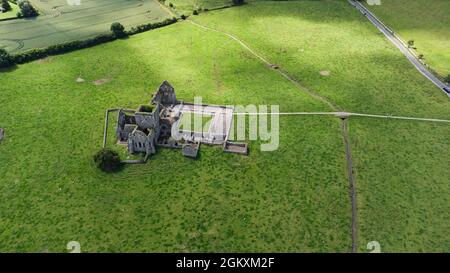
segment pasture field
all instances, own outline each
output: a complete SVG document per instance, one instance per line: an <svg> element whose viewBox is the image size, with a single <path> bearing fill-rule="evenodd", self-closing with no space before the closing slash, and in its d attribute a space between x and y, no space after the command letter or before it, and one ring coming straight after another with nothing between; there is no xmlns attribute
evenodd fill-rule
<svg viewBox="0 0 450 273"><path fill-rule="evenodd" d="M2 79L0 103L1 126L6 129L6 137L0 147L0 187L3 201L0 205L1 251L64 251L68 241L79 240L83 251L253 251L348 251L350 247L350 205L347 193L348 182L345 173L345 154L338 121L333 118L284 118L280 120L280 148L274 152L260 152L258 142L250 142L249 157L223 153L220 147L202 146L198 160L185 159L178 150L162 149L144 165L127 166L121 173L105 174L95 168L91 156L101 147L105 109L119 106L134 108L148 101L152 92L166 78L175 86L179 100L191 101L196 96L202 96L204 102L215 104L279 104L282 111L325 111L327 106L298 91L294 86L259 62L236 44L219 34L209 33L185 22L137 35L130 38L27 64L1 74ZM108 83L97 86L92 81L104 78ZM86 83L76 83L77 76L85 79Z"/></svg>
<svg viewBox="0 0 450 273"><path fill-rule="evenodd" d="M153 0L81 0L81 5L77 6L68 5L66 0L53 0L49 1L33 0L32 2L42 14L36 18L26 19L22 19L0 22L0 46L13 53L23 51L34 48L40 48L55 44L77 40L81 40L96 36L96 35L110 32L110 26L112 22L120 22L128 29L134 26L161 21L172 16L158 3Z"/></svg>
<svg viewBox="0 0 450 273"><path fill-rule="evenodd" d="M219 147L201 146L198 160L185 159L178 150L160 149L146 164L127 166L119 173L105 174L95 168L92 156L101 147L105 109L118 107L133 108L149 101L151 94L164 79L174 85L179 100L189 101L200 95L204 102L219 105L279 105L282 112L333 111L325 102L310 95L262 62L238 43L221 32L233 35L294 78L303 86L345 111L448 119L450 112L448 97L426 80L367 20L345 1L273 1L251 2L243 6L203 13L189 19L219 31L205 29L186 21L91 48L48 58L0 72L0 127L5 128L6 136L0 146L0 191L5 202L0 202L0 251L65 252L67 241L79 241L84 252L120 251L179 252L347 252L351 250L351 208L345 149L340 120L334 117L314 116L280 116L280 144L276 151L260 152L260 141L249 141L250 155L246 156L223 153ZM450 251L448 203L449 199L450 125L350 117L348 121L358 196L358 251L365 252L368 241L379 241L383 252ZM102 79L104 84L95 86L94 81ZM78 76L86 82L76 83Z"/></svg>
<svg viewBox="0 0 450 273"><path fill-rule="evenodd" d="M450 176L450 151L450 126L446 124L439 124L416 122L373 120L355 118L350 121L350 136L352 144L358 191L359 225L359 250L364 253L367 242L378 241L381 245L382 252L448 252L450 248L450 239L448 235L450 194L449 184Z"/></svg>
<svg viewBox="0 0 450 273"><path fill-rule="evenodd" d="M372 11L386 24L401 36L405 41L414 40L418 53L423 54L427 63L440 74L444 76L450 75L450 1L446 0L390 0L388 1L382 1L382 5L366 6Z"/></svg>
<svg viewBox="0 0 450 273"><path fill-rule="evenodd" d="M211 12L194 18L197 22L234 35L297 78L306 86L332 101L345 111L448 119L450 115L450 105L446 96L426 79L368 22L345 1L295 1L289 2L256 2L238 8ZM362 207L359 217L359 250L364 252L367 242L377 240L385 251L448 251L450 239L447 231L449 224L448 199L450 178L447 167L450 163L450 142L449 137L450 129L448 125L431 125L401 121L372 121L365 118L350 119L349 124L355 168L359 203ZM322 76L319 71L329 71L329 76Z"/></svg>

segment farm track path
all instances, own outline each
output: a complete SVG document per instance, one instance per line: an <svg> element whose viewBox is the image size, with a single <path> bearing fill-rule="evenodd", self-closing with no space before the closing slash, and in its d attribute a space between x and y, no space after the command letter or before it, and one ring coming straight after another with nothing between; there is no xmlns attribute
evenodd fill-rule
<svg viewBox="0 0 450 273"><path fill-rule="evenodd" d="M252 49L243 41L234 35L227 32L215 29L201 24L187 18L187 21L200 28L222 34L230 38L240 44L245 49L265 64L270 69L277 72L296 86L300 91L304 92L328 105L333 111L342 113L339 106L327 98L321 95L309 88L305 86L298 80L294 77L290 75L284 70L281 67L270 62L263 56ZM352 214L351 225L351 233L352 241L351 252L357 252L357 213L356 190L356 184L353 169L353 164L348 131L347 116L343 116L340 116L341 120L342 135L345 145L348 178L350 186Z"/></svg>
<svg viewBox="0 0 450 273"><path fill-rule="evenodd" d="M201 24L194 21L190 19L187 19L188 22L194 25L203 29L208 30L225 35L232 39L241 45L245 49L265 64L272 70L277 72L292 83L299 89L303 92L305 92L326 104L334 111L340 111L340 107L338 106L327 98L315 92L309 88L300 83L301 82L290 75L284 70L281 67L270 62L263 56L252 49L243 41L234 35L227 32L215 29Z"/></svg>
<svg viewBox="0 0 450 273"><path fill-rule="evenodd" d="M342 118L341 126L345 147L346 152L347 172L349 183L349 192L351 200L351 210L352 214L351 221L351 231L352 241L351 252L356 254L357 250L357 201L356 184L356 180L354 176L354 171L352 155L351 150L350 140L348 128L348 122L346 118Z"/></svg>

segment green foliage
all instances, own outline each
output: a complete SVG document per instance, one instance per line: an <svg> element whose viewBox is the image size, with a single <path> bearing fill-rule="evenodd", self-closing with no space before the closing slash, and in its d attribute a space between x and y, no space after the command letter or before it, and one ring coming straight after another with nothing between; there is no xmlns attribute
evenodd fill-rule
<svg viewBox="0 0 450 273"><path fill-rule="evenodd" d="M127 35L125 31L125 27L120 23L118 22L114 22L113 24L112 22L110 29L116 37L121 38L121 37L125 37Z"/></svg>
<svg viewBox="0 0 450 273"><path fill-rule="evenodd" d="M138 27L133 27L128 31L127 32L128 35L132 35L136 34L150 30L155 29L169 25L174 23L178 21L177 20L176 18L168 18L163 21L155 23L151 23L137 26Z"/></svg>
<svg viewBox="0 0 450 273"><path fill-rule="evenodd" d="M38 15L38 13L34 7L26 0L19 0L18 3L19 9L20 7L20 12L18 13L18 17L23 17L27 18L30 17L34 17Z"/></svg>
<svg viewBox="0 0 450 273"><path fill-rule="evenodd" d="M193 15L198 15L200 13L196 10L193 10Z"/></svg>
<svg viewBox="0 0 450 273"><path fill-rule="evenodd" d="M448 74L445 78L446 83L449 83L450 85L450 74Z"/></svg>
<svg viewBox="0 0 450 273"><path fill-rule="evenodd" d="M0 49L0 68L8 67L14 64L13 60L10 54L5 50L1 48Z"/></svg>
<svg viewBox="0 0 450 273"><path fill-rule="evenodd" d="M1 0L1 7L2 7L4 11L10 11L11 9L11 7L8 1L9 0Z"/></svg>
<svg viewBox="0 0 450 273"><path fill-rule="evenodd" d="M232 0L234 6L235 5L242 5L244 2L244 0Z"/></svg>
<svg viewBox="0 0 450 273"><path fill-rule="evenodd" d="M207 11L224 8L227 7L231 7L233 4L232 0L177 0L170 0L170 1L176 8L180 15L181 14L192 14L193 10L197 10L197 12L203 11Z"/></svg>
<svg viewBox="0 0 450 273"><path fill-rule="evenodd" d="M119 154L111 149L104 148L100 150L94 155L94 161L97 167L98 168L105 172L114 172L119 170L120 169L122 165Z"/></svg>

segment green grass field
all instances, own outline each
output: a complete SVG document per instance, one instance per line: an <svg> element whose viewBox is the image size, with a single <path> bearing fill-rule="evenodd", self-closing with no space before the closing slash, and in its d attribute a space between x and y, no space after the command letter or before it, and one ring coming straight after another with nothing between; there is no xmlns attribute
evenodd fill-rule
<svg viewBox="0 0 450 273"><path fill-rule="evenodd" d="M401 36L405 41L414 40L419 54L423 54L427 63L440 74L444 76L450 75L450 15L450 1L444 0L390 0L388 1L383 1L381 5L371 6L365 5L372 11L385 23Z"/></svg>
<svg viewBox="0 0 450 273"><path fill-rule="evenodd" d="M1 72L0 99L0 127L5 128L6 136L0 146L0 191L5 202L0 202L0 251L65 252L67 242L77 240L85 252L113 251L194 252L202 251L349 252L351 245L351 208L346 171L345 147L338 118L307 116L280 116L280 147L274 152L260 152L260 141L249 141L249 157L223 153L219 147L202 146L198 160L185 159L178 150L161 149L144 165L127 166L119 173L105 174L95 168L91 157L101 147L105 109L119 107L134 108L148 101L152 92L165 79L175 86L178 99L191 102L195 96L202 96L204 102L218 105L279 104L281 112L308 111L332 111L326 104L302 91L275 71L270 69L233 40L222 34L200 28L187 21L88 49L51 57ZM305 86L338 105L342 110L378 114L393 114L449 119L450 109L447 97L419 74L400 53L364 18L345 1L277 1L273 2L255 2L239 7L205 13L191 18L197 22L234 34L255 50L299 80ZM448 219L450 146L450 126L416 122L350 118L349 125L358 196L358 250L364 253L368 241L380 241L382 252L449 251ZM93 84L97 79L108 79L104 85ZM77 76L85 79L85 83L76 83ZM321 71L328 71L330 76L321 76Z"/></svg>
<svg viewBox="0 0 450 273"><path fill-rule="evenodd" d="M359 119L355 119L350 121L350 131L358 186L359 232L360 251L364 253L366 243L370 241L379 241L383 252L448 252L450 248L450 240L448 232L450 191L449 187L450 171L449 167L450 128L449 124L430 124L418 122L407 122Z"/></svg>
<svg viewBox="0 0 450 273"><path fill-rule="evenodd" d="M0 20L4 19L15 18L17 17L17 13L19 12L19 7L15 4L10 2L11 10L3 13L0 13Z"/></svg>
<svg viewBox="0 0 450 273"><path fill-rule="evenodd" d="M35 0L31 2L38 8L41 15L32 19L22 19L0 22L0 46L13 53L23 51L34 48L40 48L59 43L86 39L104 33L110 32L110 26L112 22L120 22L128 29L134 26L161 21L172 16L156 1L152 0L107 0L81 1L81 5L77 6L68 5L66 0L41 1Z"/></svg>
<svg viewBox="0 0 450 273"><path fill-rule="evenodd" d="M134 108L149 100L151 92L166 78L178 89L178 98L189 102L195 96L202 96L204 102L216 104L280 104L283 111L302 109L306 111L325 110L326 106L301 93L277 74L269 70L234 43L219 35L202 31L187 23L145 33L128 39L21 66L17 70L2 73L1 124L7 135L0 147L1 192L6 201L0 204L2 251L64 251L67 241L80 240L83 251L349 251L350 205L348 201L344 151L337 120L328 118L285 119L281 121L282 131L279 152L259 152L259 143L249 143L251 152L248 157L223 153L219 147L202 146L199 160L185 159L177 150L162 150L145 165L127 167L122 172L111 175L101 173L93 166L92 155L101 146L104 109L120 106ZM91 81L107 77L111 82L96 87ZM83 85L74 81L80 76L87 80ZM25 92L17 96L18 85ZM241 88L252 85L251 90ZM117 55L117 51L129 53Z"/></svg>
<svg viewBox="0 0 450 273"><path fill-rule="evenodd" d="M295 1L289 2L265 2L249 4L239 8L213 12L194 18L199 22L236 35L254 49L264 54L272 62L280 65L308 87L333 101L346 111L382 114L405 115L448 119L450 115L450 105L446 96L420 75L398 50L394 47L368 22L345 1ZM363 252L368 241L378 240L385 251L427 251L449 249L450 239L446 231L450 221L443 219L442 210L450 193L448 188L449 178L446 166L450 163L449 146L449 126L428 126L415 123L350 119L349 123L353 147L358 192L361 192L358 202L364 206L359 217L359 248ZM415 202L412 192L417 192L416 200L423 201L437 199L436 204ZM388 143L392 150L385 156L381 149ZM319 71L330 71L329 77L321 76ZM398 152L409 151L406 155L399 157ZM409 174L413 165L415 170L414 175ZM393 192L383 191L392 186ZM432 183L432 189L428 188L427 183ZM398 166L411 166L406 169ZM403 206L398 208L400 201ZM433 227L428 226L432 221Z"/></svg>

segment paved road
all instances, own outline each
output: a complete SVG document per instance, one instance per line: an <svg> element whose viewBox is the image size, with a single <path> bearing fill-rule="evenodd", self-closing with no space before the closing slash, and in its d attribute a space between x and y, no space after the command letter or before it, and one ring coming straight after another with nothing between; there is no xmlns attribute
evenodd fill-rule
<svg viewBox="0 0 450 273"><path fill-rule="evenodd" d="M409 50L404 44L401 40L399 40L392 30L391 30L384 24L371 12L359 2L352 0L347 1L356 8L363 14L399 49L416 68L416 69L433 83L450 97L450 86L448 86L430 72Z"/></svg>

